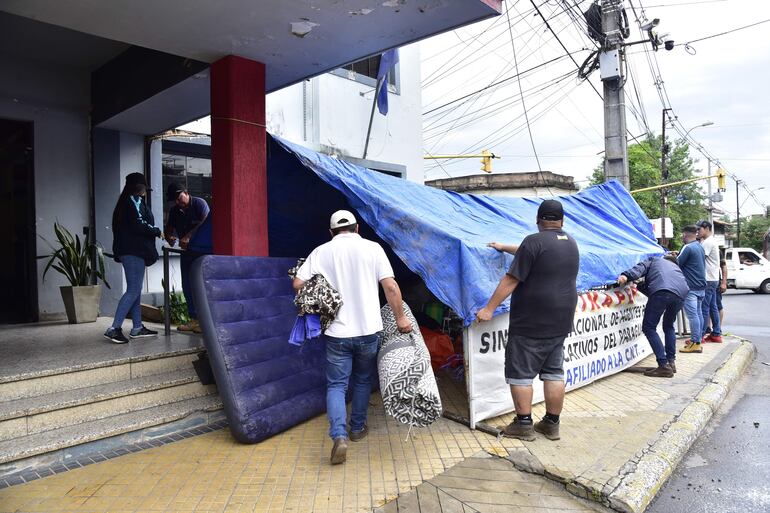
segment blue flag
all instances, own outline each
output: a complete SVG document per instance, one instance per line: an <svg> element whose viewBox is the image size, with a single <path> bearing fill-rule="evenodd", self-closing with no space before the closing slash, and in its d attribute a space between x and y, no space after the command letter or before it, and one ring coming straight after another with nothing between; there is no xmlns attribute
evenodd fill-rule
<svg viewBox="0 0 770 513"><path fill-rule="evenodd" d="M398 48L395 48L382 53L377 76L377 81L379 88L377 92L377 104L379 112L383 115L387 115L388 111L388 84L387 75L399 60Z"/></svg>

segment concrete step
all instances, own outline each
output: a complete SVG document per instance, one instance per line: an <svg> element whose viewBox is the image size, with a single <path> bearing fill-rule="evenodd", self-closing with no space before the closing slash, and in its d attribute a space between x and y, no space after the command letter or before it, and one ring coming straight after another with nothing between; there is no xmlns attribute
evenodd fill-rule
<svg viewBox="0 0 770 513"><path fill-rule="evenodd" d="M216 393L215 386L204 386L200 384L193 369L190 365L188 368L126 380L42 395L0 403L0 440L6 440L120 414L187 399Z"/></svg>
<svg viewBox="0 0 770 513"><path fill-rule="evenodd" d="M0 441L0 476L19 472L41 465L48 465L73 459L83 455L104 450L91 442L102 441L107 446L112 447L149 440L172 433L177 430L208 424L210 415L216 414L223 407L218 395L207 395L139 410L28 435L8 440ZM183 426L171 424L201 412L206 412L203 418L197 417Z"/></svg>
<svg viewBox="0 0 770 513"><path fill-rule="evenodd" d="M179 350L149 355L140 355L95 361L39 371L3 376L0 380L0 403L26 398L99 385L159 374L175 370L191 368L192 361L196 359L200 348L187 348Z"/></svg>

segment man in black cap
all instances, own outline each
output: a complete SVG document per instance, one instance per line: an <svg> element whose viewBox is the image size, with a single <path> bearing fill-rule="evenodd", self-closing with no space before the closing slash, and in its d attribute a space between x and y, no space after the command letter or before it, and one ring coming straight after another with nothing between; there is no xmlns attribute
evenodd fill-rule
<svg viewBox="0 0 770 513"><path fill-rule="evenodd" d="M167 186L166 201L175 203L169 210L165 231L165 238L169 245L173 247L179 237L180 249L188 250L188 245L198 229L204 222L209 215L210 210L208 205L204 199L190 195L186 189L178 184L172 183ZM190 279L190 271L192 264L200 255L184 252L180 258L180 267L183 293L187 304L188 314L190 319L188 323L178 326L178 331L202 333L197 318L197 313L193 300Z"/></svg>
<svg viewBox="0 0 770 513"><path fill-rule="evenodd" d="M550 440L559 440L559 417L562 410L565 390L563 364L563 342L571 330L577 301L576 281L579 265L579 251L575 240L562 230L564 213L561 203L555 200L545 200L539 206L536 223L539 231L526 237L519 246L501 246L498 250L514 249L515 257L508 272L504 275L487 304L476 315L477 322L490 321L496 308L511 294L510 321L505 357L505 379L510 386L517 417L502 432L503 436L525 440L534 440L536 430ZM534 426L531 414L532 400L532 381L538 373L543 382L546 407L546 416Z"/></svg>

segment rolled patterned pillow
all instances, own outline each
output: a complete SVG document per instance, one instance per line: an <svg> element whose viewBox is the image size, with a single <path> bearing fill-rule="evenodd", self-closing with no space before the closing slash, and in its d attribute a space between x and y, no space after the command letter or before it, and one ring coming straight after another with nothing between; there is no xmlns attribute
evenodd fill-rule
<svg viewBox="0 0 770 513"><path fill-rule="evenodd" d="M411 321L413 330L409 333L400 333L397 328L395 317L389 305L384 306L381 310L384 328L380 343L378 358L378 366L381 393L385 412L404 424L417 427L425 427L431 424L441 416L442 407L438 389L431 365L430 355L413 315L408 306L403 303L404 312Z"/></svg>

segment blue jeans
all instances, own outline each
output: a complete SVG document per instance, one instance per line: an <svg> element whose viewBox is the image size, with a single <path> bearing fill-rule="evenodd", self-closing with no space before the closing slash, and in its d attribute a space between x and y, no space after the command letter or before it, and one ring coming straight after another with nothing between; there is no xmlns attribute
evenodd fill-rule
<svg viewBox="0 0 770 513"><path fill-rule="evenodd" d="M188 314L191 319L197 319L197 311L194 304L190 274L191 267L193 262L202 255L191 255L183 252L180 257L180 268L183 294L187 305Z"/></svg>
<svg viewBox="0 0 770 513"><path fill-rule="evenodd" d="M126 290L120 299L116 309L112 328L116 329L120 329L129 312L131 313L133 325L132 333L138 331L142 326L140 301L145 270L145 263L144 259L136 256L128 255L121 255L120 259L123 267L126 280Z"/></svg>
<svg viewBox="0 0 770 513"><path fill-rule="evenodd" d="M352 389L352 398L350 422L351 431L361 431L366 423L368 404L371 393L371 376L378 352L378 333L354 338L337 338L323 335L326 346L327 363L326 367L327 385L327 415L330 423L329 436L333 439L347 436L346 425L346 395L349 381Z"/></svg>
<svg viewBox="0 0 770 513"><path fill-rule="evenodd" d="M719 284L719 281L707 281L706 284L705 295L702 306L702 316L701 339L705 334L705 330L708 325L709 316L710 316L712 329L711 332L714 336L721 335L721 327L717 302L716 295Z"/></svg>
<svg viewBox="0 0 770 513"><path fill-rule="evenodd" d="M690 325L691 341L695 343L700 343L702 338L701 335L703 333L702 318L702 305L705 294L705 290L690 290L684 302L684 309Z"/></svg>
<svg viewBox="0 0 770 513"><path fill-rule="evenodd" d="M663 365L670 361L674 361L676 357L676 333L674 325L678 314L684 301L674 293L663 289L651 295L648 300L642 323L642 330L649 342L659 365ZM657 326L662 317L663 321L662 325L665 338L665 348L657 332Z"/></svg>

